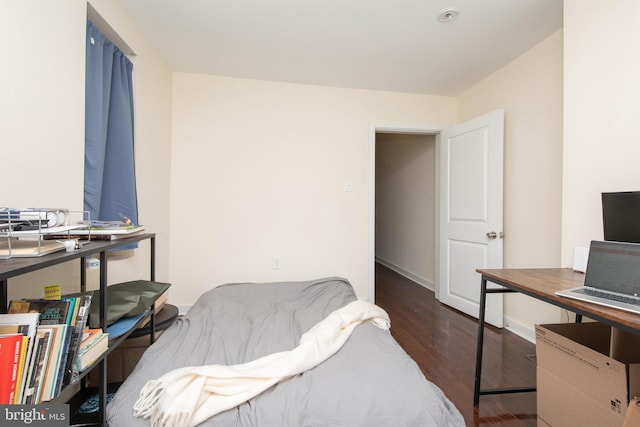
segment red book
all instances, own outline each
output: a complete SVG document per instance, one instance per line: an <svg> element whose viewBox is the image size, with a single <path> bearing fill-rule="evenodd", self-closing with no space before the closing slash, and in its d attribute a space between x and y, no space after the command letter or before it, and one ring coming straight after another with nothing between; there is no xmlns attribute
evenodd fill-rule
<svg viewBox="0 0 640 427"><path fill-rule="evenodd" d="M9 335L0 335L0 404L12 404L16 389L17 373L23 334L11 334Z"/></svg>

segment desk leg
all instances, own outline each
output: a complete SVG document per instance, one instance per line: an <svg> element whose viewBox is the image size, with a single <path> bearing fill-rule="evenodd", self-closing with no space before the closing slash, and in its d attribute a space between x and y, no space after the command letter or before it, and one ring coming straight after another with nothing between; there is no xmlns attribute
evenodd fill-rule
<svg viewBox="0 0 640 427"><path fill-rule="evenodd" d="M481 291L479 305L478 328L477 342L476 359L476 368L474 388L474 407L479 407L479 395L492 394L496 394L515 393L536 391L536 387L517 387L507 388L487 389L481 390L481 379L483 352L483 345L485 325L485 315L486 297L488 293L514 293L519 291L512 289L501 288L497 289L488 289L487 280L483 275L481 282Z"/></svg>
<svg viewBox="0 0 640 427"><path fill-rule="evenodd" d="M482 361L484 331L485 315L485 311L487 284L487 280L482 276L481 283L481 288L479 306L478 329L477 341L476 360L474 391L474 407L479 407L479 402L481 381Z"/></svg>

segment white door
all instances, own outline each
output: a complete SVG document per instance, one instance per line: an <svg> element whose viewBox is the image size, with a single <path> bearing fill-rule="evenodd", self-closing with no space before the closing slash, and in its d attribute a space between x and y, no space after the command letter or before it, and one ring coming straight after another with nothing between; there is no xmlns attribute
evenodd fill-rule
<svg viewBox="0 0 640 427"><path fill-rule="evenodd" d="M480 288L480 276L475 270L479 268L502 268L503 250L502 238L503 212L503 130L504 112L500 110L442 131L439 147L439 227L438 279L439 297L441 302L474 317L478 318ZM503 309L502 294L490 294L486 301L486 321L498 327L503 327Z"/></svg>

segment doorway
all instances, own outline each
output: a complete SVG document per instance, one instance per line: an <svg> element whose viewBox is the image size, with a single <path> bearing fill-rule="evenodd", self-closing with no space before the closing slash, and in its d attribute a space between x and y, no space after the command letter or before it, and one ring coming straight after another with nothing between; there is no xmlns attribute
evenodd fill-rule
<svg viewBox="0 0 640 427"><path fill-rule="evenodd" d="M436 147L435 134L387 132L377 132L375 139L375 261L428 289L435 291L437 241L436 236Z"/></svg>
<svg viewBox="0 0 640 427"><path fill-rule="evenodd" d="M437 267L437 237L438 197L438 140L441 129L427 126L394 124L379 124L371 123L369 131L369 174L370 189L369 194L369 229L371 229L369 247L369 300L375 303L375 264L377 260L386 265L395 264L399 273L427 287L434 285L435 271ZM393 156L400 157L405 156L407 151L393 146L394 142L399 143L406 142L410 145L422 145L424 150L432 149L434 157L432 161L422 159L424 163L430 170L434 177L432 192L433 198L427 201L432 203L434 219L432 230L434 234L434 239L432 243L423 244L422 247L428 246L434 255L434 276L431 276L431 283L425 276L431 275L419 273L424 270L413 271L412 263L406 265L404 261L397 261L385 253L377 257L376 249L378 234L376 227L383 223L377 220L376 201L378 191L376 179L376 175L379 171L377 163L379 158L376 154L378 143L381 137L385 145L392 153L397 150ZM385 211L390 211L397 216L401 214L392 207L385 207ZM436 298L439 290L435 286ZM403 177L402 181L406 181L410 178ZM420 146L413 148L419 152ZM402 244L395 243L402 248ZM427 153L426 157L432 155ZM400 242L403 240L395 238Z"/></svg>
<svg viewBox="0 0 640 427"><path fill-rule="evenodd" d="M502 268L502 211L504 119L504 110L498 110L445 129L440 128L370 125L369 194L369 299L375 302L376 218L376 185L376 143L378 134L432 135L435 141L434 190L435 225L432 229L435 237L433 246L435 255L434 288L436 298L442 302L469 315L476 317L479 309L479 278L478 269ZM500 293L486 303L486 321L498 327L503 327L503 299Z"/></svg>

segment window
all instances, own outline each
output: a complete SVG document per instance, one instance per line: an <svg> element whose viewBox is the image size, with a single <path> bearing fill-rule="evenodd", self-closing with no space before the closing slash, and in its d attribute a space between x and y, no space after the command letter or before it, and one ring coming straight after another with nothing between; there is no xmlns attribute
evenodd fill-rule
<svg viewBox="0 0 640 427"><path fill-rule="evenodd" d="M134 121L132 77L133 65L123 52L108 39L89 19L87 23L86 58L85 150L84 181L84 210L89 211L91 220L112 221L130 219L132 223L138 224L138 213L134 153Z"/></svg>

